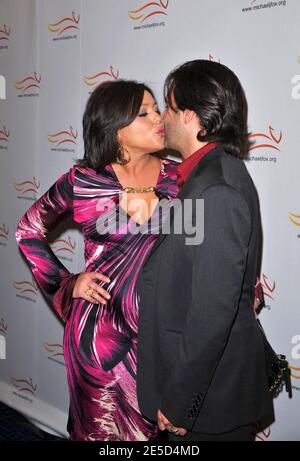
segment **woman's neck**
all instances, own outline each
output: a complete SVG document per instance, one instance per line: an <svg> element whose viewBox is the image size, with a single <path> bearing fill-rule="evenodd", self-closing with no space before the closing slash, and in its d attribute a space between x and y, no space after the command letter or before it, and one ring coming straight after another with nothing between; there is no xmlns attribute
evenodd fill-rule
<svg viewBox="0 0 300 461"><path fill-rule="evenodd" d="M116 171L121 171L125 173L129 176L138 176L148 168L155 163L159 163L159 158L155 157L151 154L144 154L140 155L131 155L131 159L129 163L124 165L121 165L117 163L113 163L113 166Z"/></svg>

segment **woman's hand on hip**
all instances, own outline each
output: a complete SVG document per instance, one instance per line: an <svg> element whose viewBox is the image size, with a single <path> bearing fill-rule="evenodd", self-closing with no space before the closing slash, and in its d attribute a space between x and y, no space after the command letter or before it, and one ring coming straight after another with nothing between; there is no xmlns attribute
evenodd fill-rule
<svg viewBox="0 0 300 461"><path fill-rule="evenodd" d="M84 299L89 302L94 303L101 303L106 304L107 300L111 298L109 292L95 282L97 280L108 283L110 282L110 279L101 273L95 272L83 272L78 276L74 287L73 294L73 298L80 298Z"/></svg>

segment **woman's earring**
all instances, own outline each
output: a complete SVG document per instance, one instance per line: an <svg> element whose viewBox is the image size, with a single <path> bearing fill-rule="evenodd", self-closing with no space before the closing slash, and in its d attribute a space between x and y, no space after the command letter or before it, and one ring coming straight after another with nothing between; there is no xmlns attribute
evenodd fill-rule
<svg viewBox="0 0 300 461"><path fill-rule="evenodd" d="M119 142L117 156L117 163L121 165L125 165L129 163L131 160L130 154L128 150L125 148L124 147L120 141ZM128 156L128 158L125 158L125 152Z"/></svg>

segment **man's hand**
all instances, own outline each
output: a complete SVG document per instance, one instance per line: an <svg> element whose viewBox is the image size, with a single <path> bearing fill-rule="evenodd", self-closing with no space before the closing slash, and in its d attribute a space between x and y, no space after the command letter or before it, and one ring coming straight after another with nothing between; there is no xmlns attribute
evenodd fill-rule
<svg viewBox="0 0 300 461"><path fill-rule="evenodd" d="M159 428L162 431L167 430L167 431L176 435L182 436L186 435L187 431L186 429L182 428L178 428L173 425L163 414L159 409L157 412L157 420Z"/></svg>

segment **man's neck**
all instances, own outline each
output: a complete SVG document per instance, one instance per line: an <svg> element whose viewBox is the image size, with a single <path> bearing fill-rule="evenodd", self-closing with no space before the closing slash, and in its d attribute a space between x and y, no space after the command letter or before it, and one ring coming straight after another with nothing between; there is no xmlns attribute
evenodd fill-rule
<svg viewBox="0 0 300 461"><path fill-rule="evenodd" d="M181 152L181 155L183 159L184 160L191 156L192 155L197 151L209 143L207 142L192 142L185 146L184 147Z"/></svg>

